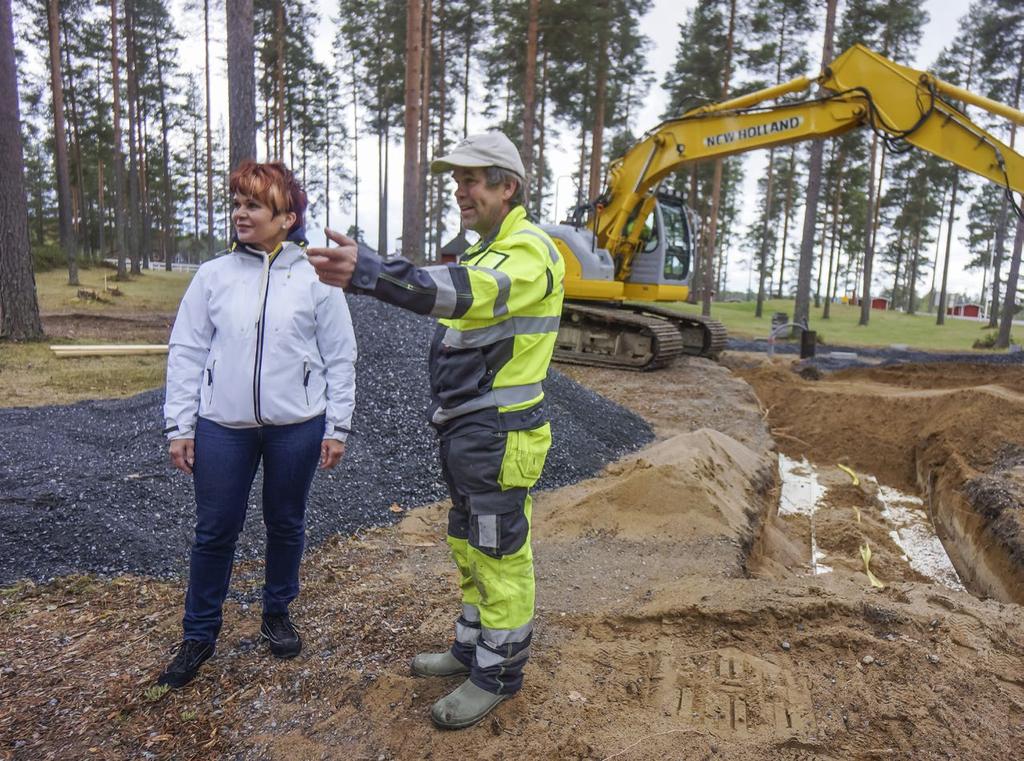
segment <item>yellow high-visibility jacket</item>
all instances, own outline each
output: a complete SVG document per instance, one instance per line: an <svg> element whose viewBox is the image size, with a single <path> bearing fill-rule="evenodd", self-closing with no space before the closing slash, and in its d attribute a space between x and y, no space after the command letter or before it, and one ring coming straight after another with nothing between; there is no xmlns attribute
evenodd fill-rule
<svg viewBox="0 0 1024 761"><path fill-rule="evenodd" d="M548 371L562 310L564 262L548 235L528 220L525 208L519 205L508 213L496 233L469 248L456 264L417 267L405 259L384 260L374 254L361 251L349 290L368 294L401 307L440 318L430 351L431 422L442 428L471 421L508 430L532 428L544 422L542 382Z"/></svg>

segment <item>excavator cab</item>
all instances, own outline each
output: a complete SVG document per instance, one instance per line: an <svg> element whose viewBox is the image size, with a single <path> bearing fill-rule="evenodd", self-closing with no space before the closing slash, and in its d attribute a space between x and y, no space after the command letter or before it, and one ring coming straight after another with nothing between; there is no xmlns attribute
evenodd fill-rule
<svg viewBox="0 0 1024 761"><path fill-rule="evenodd" d="M626 299L645 301L681 301L687 299L694 246L689 211L680 196L659 191L653 212L646 217L644 230L640 234L639 248L631 258L629 274L624 281L623 295Z"/></svg>
<svg viewBox="0 0 1024 761"><path fill-rule="evenodd" d="M681 197L659 192L654 211L648 218L640 239L640 249L633 259L627 283L678 286L688 285L689 281L693 251L693 237L688 210Z"/></svg>

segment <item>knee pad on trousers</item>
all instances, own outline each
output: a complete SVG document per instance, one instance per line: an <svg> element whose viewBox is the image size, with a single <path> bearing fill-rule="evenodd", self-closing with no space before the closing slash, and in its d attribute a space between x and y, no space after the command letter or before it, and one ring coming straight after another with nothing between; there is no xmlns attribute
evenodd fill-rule
<svg viewBox="0 0 1024 761"><path fill-rule="evenodd" d="M498 558L514 554L524 546L529 533L529 524L522 509L510 513L474 515L470 518L469 533L469 545L491 557Z"/></svg>

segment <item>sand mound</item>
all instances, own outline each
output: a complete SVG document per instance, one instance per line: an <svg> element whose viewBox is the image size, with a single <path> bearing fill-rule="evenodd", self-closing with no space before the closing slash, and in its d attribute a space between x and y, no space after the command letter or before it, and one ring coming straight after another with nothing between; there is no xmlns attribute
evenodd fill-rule
<svg viewBox="0 0 1024 761"><path fill-rule="evenodd" d="M756 502L751 493L766 477L766 470L770 465L763 456L724 434L710 429L702 429L693 433L676 435L643 451L643 455L626 458L607 467L602 477L584 482L573 488L561 490L541 502L535 525L539 535L552 540L572 538L591 533L626 539L656 539L676 541L723 534L747 542Z"/></svg>

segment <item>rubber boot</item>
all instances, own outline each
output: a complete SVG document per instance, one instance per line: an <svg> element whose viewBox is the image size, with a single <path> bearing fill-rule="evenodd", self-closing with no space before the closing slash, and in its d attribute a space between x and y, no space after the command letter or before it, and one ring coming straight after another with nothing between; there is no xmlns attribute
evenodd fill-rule
<svg viewBox="0 0 1024 761"><path fill-rule="evenodd" d="M450 651L440 653L423 653L416 655L412 661L411 668L413 675L425 677L444 677L469 674L470 668L457 659Z"/></svg>
<svg viewBox="0 0 1024 761"><path fill-rule="evenodd" d="M434 722L439 728L454 730L470 727L482 719L508 696L495 694L482 689L467 679L460 687L434 704L431 710L431 716Z"/></svg>

